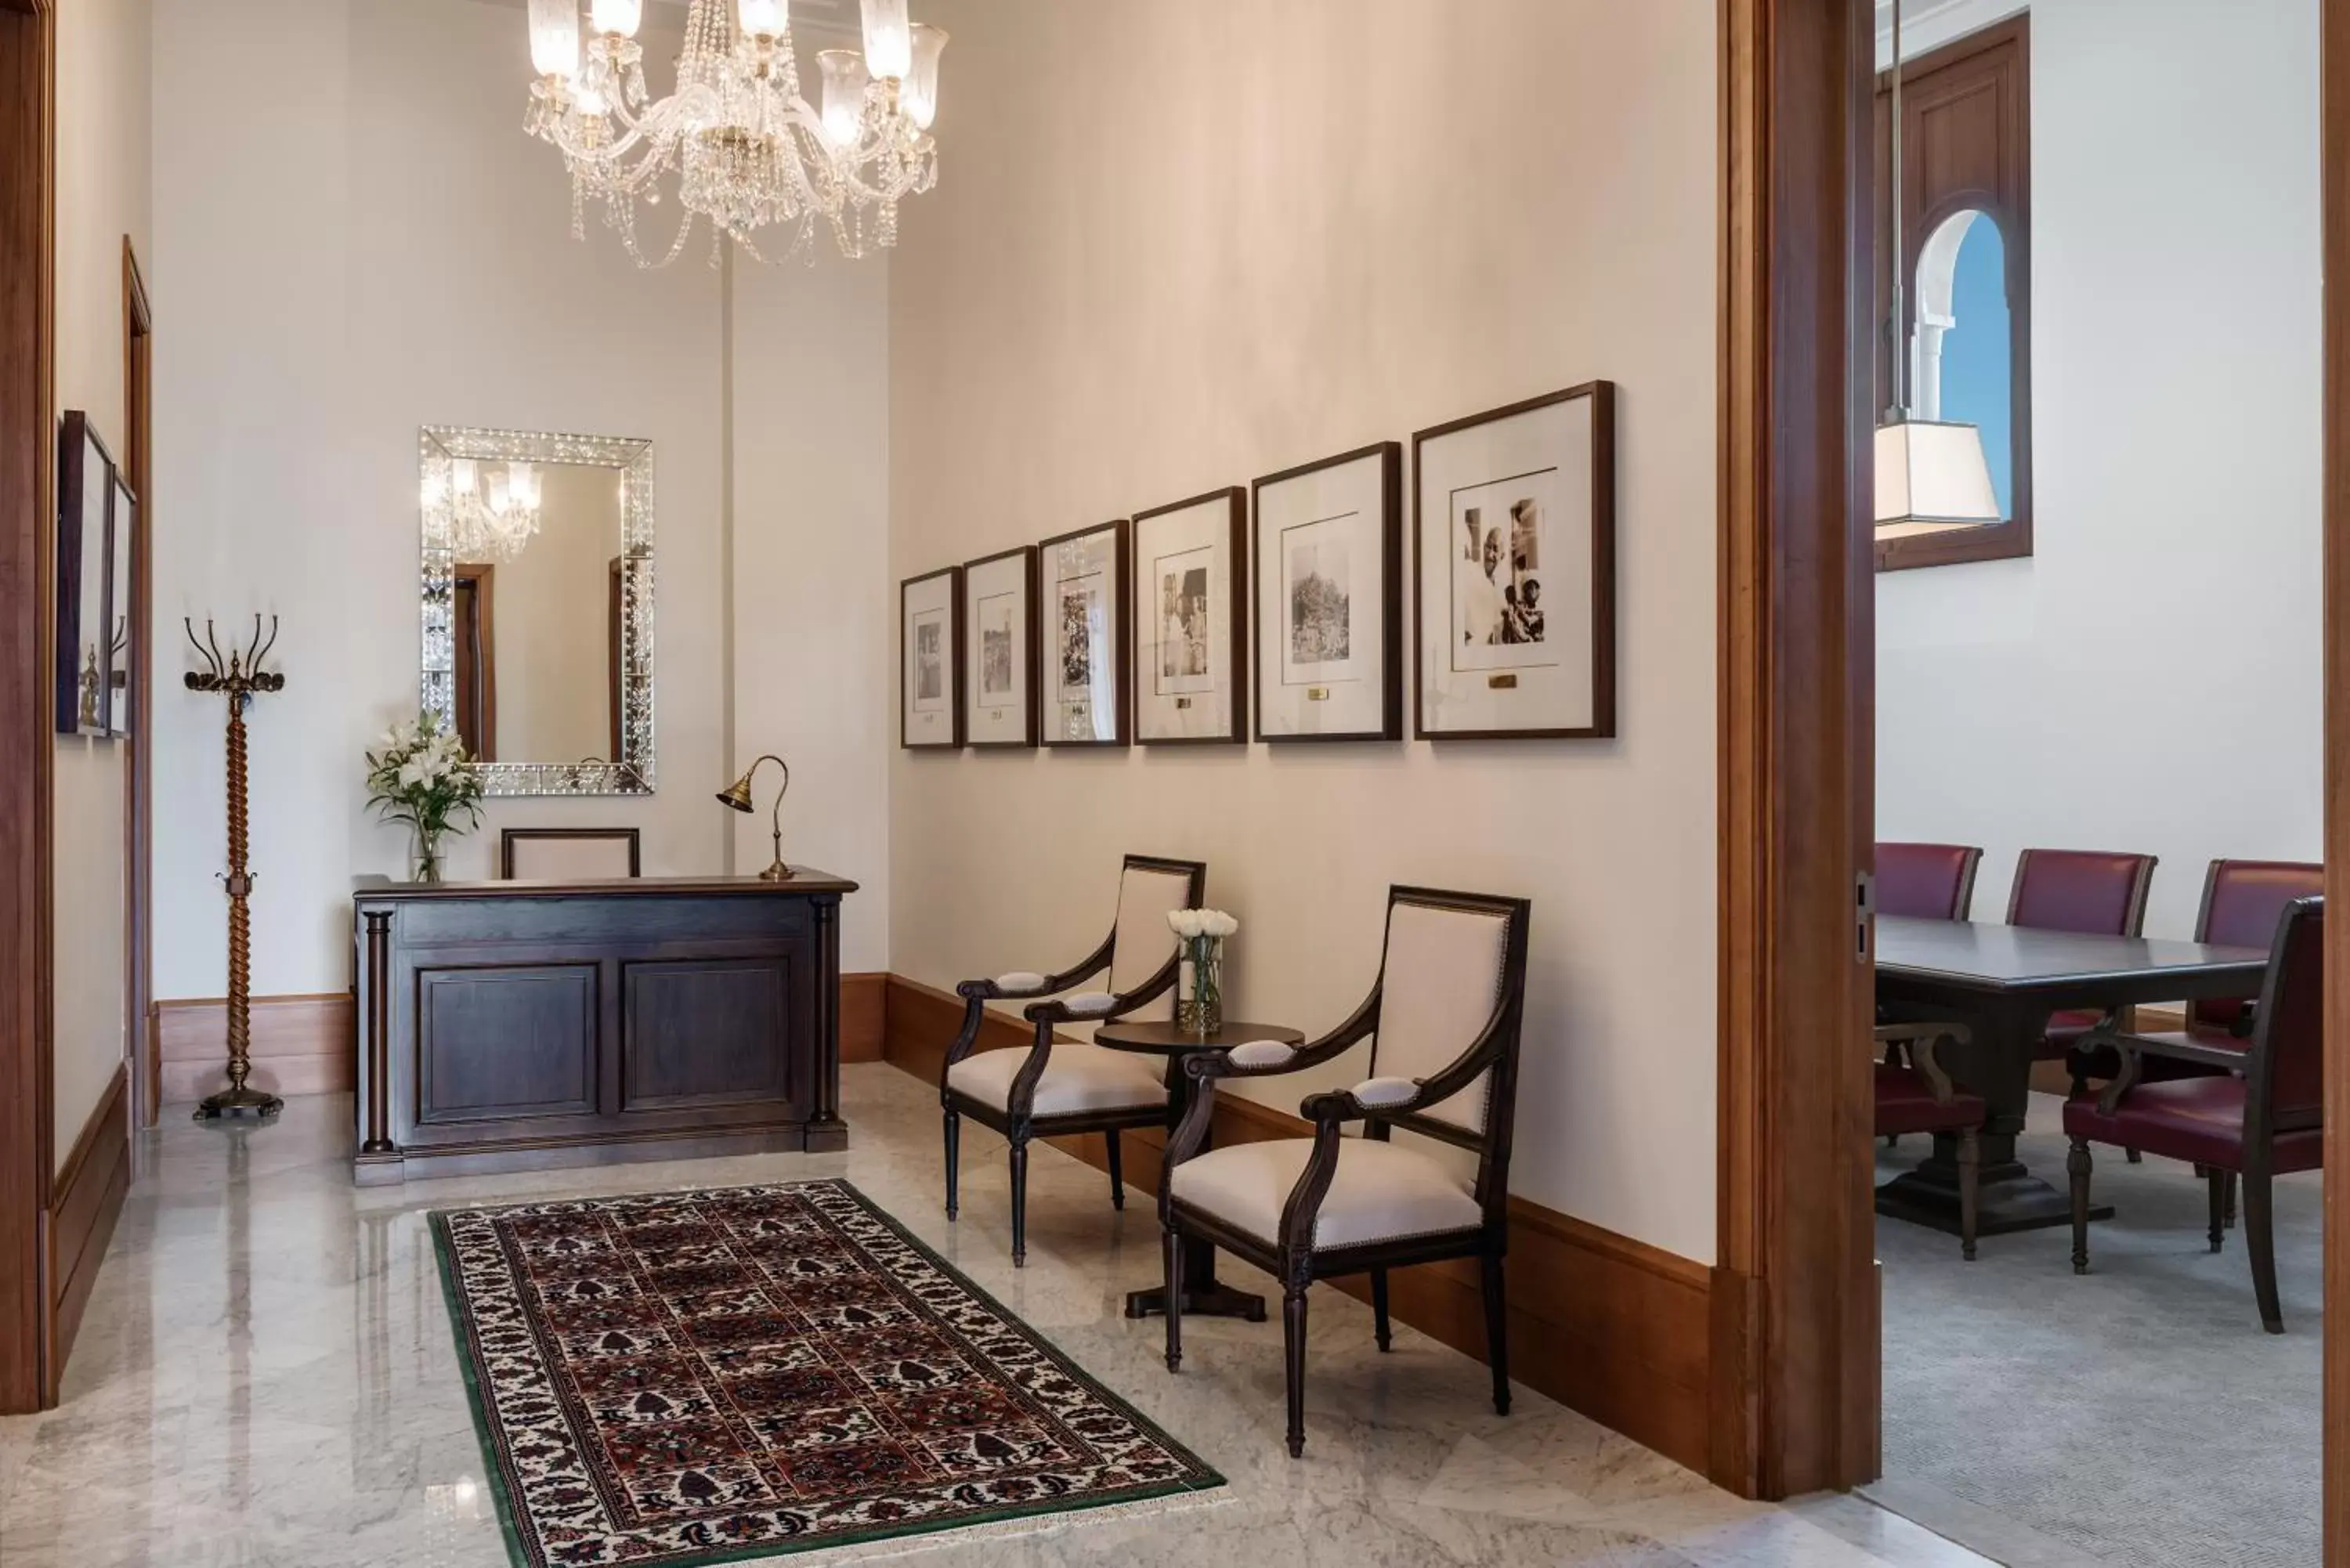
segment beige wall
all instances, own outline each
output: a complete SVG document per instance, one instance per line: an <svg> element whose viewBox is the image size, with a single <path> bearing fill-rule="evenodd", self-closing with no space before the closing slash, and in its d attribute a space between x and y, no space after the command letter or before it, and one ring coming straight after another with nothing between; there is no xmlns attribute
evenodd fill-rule
<svg viewBox="0 0 2350 1568"><path fill-rule="evenodd" d="M150 8L147 0L82 0L57 8L57 394L59 410L85 410L119 462L125 457L123 246L125 236L149 259ZM60 736L55 742L55 1029L54 1108L57 1158L62 1163L121 1061L125 1051L124 829L125 745Z"/></svg>
<svg viewBox="0 0 2350 1568"><path fill-rule="evenodd" d="M733 775L736 687L832 688L803 703L761 691L747 697L743 746L827 759L795 784L799 856L868 884L843 916L847 967L885 967L888 877L879 722L850 706L862 689L839 669L888 623L879 503L828 515L806 505L879 473L882 408L826 426L785 416L766 389L786 378L828 397L830 374L775 337L730 356L769 379L738 392L729 375L730 285L699 240L668 270L640 272L596 218L576 243L560 157L521 132L530 73L524 8L463 0L157 0L155 295L161 322L157 452L173 520L158 542L158 617L279 611L288 687L252 714L255 993L335 992L348 984L350 878L402 867L407 840L364 809L360 752L418 697L416 430L432 422L650 438L656 445L658 793L649 799L499 800L453 854L452 876L487 875L502 826L639 826L647 875L716 873L727 865L740 821L711 798ZM224 986L219 705L175 696L182 651L159 639L159 769L178 804L157 835L157 995L218 996ZM882 362L882 277L829 256L773 275L854 356ZM759 628L759 663L737 667L727 624L736 592L761 608L788 604L793 620ZM647 19L650 72L663 88L682 12L653 6ZM870 592L819 590L842 552L867 560ZM672 232L673 197L644 219L648 242ZM729 452L756 447L762 463L730 477ZM728 565L735 546L754 553L755 572Z"/></svg>
<svg viewBox="0 0 2350 1568"><path fill-rule="evenodd" d="M891 576L909 576L1596 377L1620 383L1619 742L1148 750L1125 754L897 753L890 789L893 968L927 981L1073 961L1104 931L1122 850L1197 855L1211 861L1211 901L1243 916L1227 991L1239 1013L1321 1030L1340 1021L1374 977L1387 885L1419 881L1533 897L1531 1002L1513 1187L1526 1197L1699 1260L1714 1251L1716 16L1713 5L1594 0L1305 0L1274 7L1216 0L1074 6L1036 0L943 1L925 15L955 35L938 130L947 152L940 190L910 205L891 281ZM1297 1084L1263 1092L1294 1107Z"/></svg>

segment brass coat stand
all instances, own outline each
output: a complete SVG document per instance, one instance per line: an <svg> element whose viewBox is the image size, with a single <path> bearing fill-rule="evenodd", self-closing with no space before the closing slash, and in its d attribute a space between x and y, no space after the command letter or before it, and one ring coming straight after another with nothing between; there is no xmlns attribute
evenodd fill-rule
<svg viewBox="0 0 2350 1568"><path fill-rule="evenodd" d="M255 693L282 691L286 682L282 672L264 672L259 666L277 639L277 618L272 617L265 641L261 616L255 614L254 640L243 650L233 648L224 659L209 618L203 640L197 640L191 619L183 621L191 642L208 669L188 672L183 679L189 691L226 695L227 844L228 869L224 881L229 902L227 1035L228 1089L204 1099L193 1115L198 1121L272 1117L284 1107L280 1097L246 1086L250 1069L250 918L248 900L254 879L248 868L246 710Z"/></svg>

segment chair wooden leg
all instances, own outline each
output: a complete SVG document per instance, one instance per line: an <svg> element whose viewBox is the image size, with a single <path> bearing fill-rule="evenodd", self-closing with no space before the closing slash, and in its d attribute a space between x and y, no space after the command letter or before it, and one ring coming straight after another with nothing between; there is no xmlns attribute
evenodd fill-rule
<svg viewBox="0 0 2350 1568"><path fill-rule="evenodd" d="M2070 1181L2071 1212L2073 1233L2073 1269L2077 1275L2087 1273L2087 1245L2090 1179L2092 1169L2092 1158L2087 1142L2078 1137L2073 1139L2066 1163Z"/></svg>
<svg viewBox="0 0 2350 1568"><path fill-rule="evenodd" d="M1015 1268L1025 1266L1025 1205L1028 1160L1027 1139L1016 1137L1011 1142L1009 1155L1010 1167L1013 1258Z"/></svg>
<svg viewBox="0 0 2350 1568"><path fill-rule="evenodd" d="M943 1134L946 1217L951 1223L958 1218L959 1147L960 1116L953 1109L946 1109L943 1114Z"/></svg>
<svg viewBox="0 0 2350 1568"><path fill-rule="evenodd" d="M2244 1229L2258 1305L2264 1329L2272 1334L2283 1333L2272 1243L2271 1178L2266 1170L2245 1171L2242 1179Z"/></svg>
<svg viewBox="0 0 2350 1568"><path fill-rule="evenodd" d="M1373 1269L1370 1274L1371 1302L1375 1318L1375 1337L1378 1349L1384 1354L1391 1349L1391 1339L1388 1293L1388 1275L1386 1268Z"/></svg>
<svg viewBox="0 0 2350 1568"><path fill-rule="evenodd" d="M1163 1226L1166 1336L1165 1360L1168 1370L1171 1373L1180 1372L1181 1361L1180 1328L1182 1293L1184 1288L1181 1236L1172 1225Z"/></svg>
<svg viewBox="0 0 2350 1568"><path fill-rule="evenodd" d="M1306 1290L1303 1285L1292 1284L1285 1289L1284 1307L1287 1426L1286 1438L1288 1451L1293 1459L1302 1457L1305 1441L1304 1417L1305 1374L1307 1321Z"/></svg>
<svg viewBox="0 0 2350 1568"><path fill-rule="evenodd" d="M2214 1253L2221 1252L2225 1223L2227 1173L2216 1168L2210 1168L2205 1170L2209 1199L2208 1238L2210 1251Z"/></svg>
<svg viewBox="0 0 2350 1568"><path fill-rule="evenodd" d="M2134 1147L2127 1147L2125 1151L2126 1162L2132 1165L2138 1165L2142 1163L2142 1151Z"/></svg>
<svg viewBox="0 0 2350 1568"><path fill-rule="evenodd" d="M2225 1202L2224 1223L2230 1230L2236 1227L2238 1220L2238 1187L2236 1172L2225 1172Z"/></svg>
<svg viewBox="0 0 2350 1568"><path fill-rule="evenodd" d="M1487 1255L1482 1261L1482 1293L1483 1300L1488 1354L1492 1380L1492 1397L1496 1414L1505 1416L1511 1412L1511 1392L1508 1369L1507 1310L1503 1256L1498 1252Z"/></svg>
<svg viewBox="0 0 2350 1568"><path fill-rule="evenodd" d="M1957 1151L1960 1188L1961 1258L1969 1262L1976 1260L1981 1158L1981 1137L1978 1129L1969 1128L1959 1136Z"/></svg>
<svg viewBox="0 0 2350 1568"><path fill-rule="evenodd" d="M1120 1133L1118 1129L1112 1128L1106 1131L1107 1163L1112 1195L1114 1209L1122 1212L1127 1203L1123 1182Z"/></svg>

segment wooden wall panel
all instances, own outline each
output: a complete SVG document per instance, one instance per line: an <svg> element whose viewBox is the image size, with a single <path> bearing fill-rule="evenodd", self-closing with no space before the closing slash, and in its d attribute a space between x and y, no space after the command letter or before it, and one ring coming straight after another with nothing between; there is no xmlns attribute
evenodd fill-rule
<svg viewBox="0 0 2350 1568"><path fill-rule="evenodd" d="M49 1366L53 1371L47 1400L52 1403L89 1295L123 1206L130 1179L130 1096L127 1065L119 1069L78 1136L57 1176L47 1225L50 1327Z"/></svg>
<svg viewBox="0 0 2350 1568"><path fill-rule="evenodd" d="M1514 1378L1696 1470L1708 1463L1710 1272L1705 1266L1514 1197L1507 1273ZM1391 1277L1391 1311L1395 1318L1482 1362L1485 1353L1481 1297L1473 1267L1450 1262L1398 1271ZM960 1028L962 1006L958 998L900 977L889 979L884 1058L929 1085L936 1085L946 1048ZM1310 1124L1279 1109L1226 1094L1219 1101L1214 1137L1224 1144L1311 1136ZM1129 1189L1155 1196L1165 1137L1157 1129L1124 1134L1124 1172ZM983 1029L982 1049L1026 1046L1030 1031L1014 1018L995 1014ZM1099 1169L1107 1166L1101 1137L1049 1140ZM1368 1296L1366 1279L1331 1282L1360 1300ZM1264 1351L1277 1364L1277 1344L1268 1339Z"/></svg>
<svg viewBox="0 0 2350 1568"><path fill-rule="evenodd" d="M356 1051L351 996L344 993L255 997L250 1003L252 1085L280 1096L349 1092L354 1086ZM161 1103L175 1105L192 1103L226 1087L226 1002L222 998L159 1001L151 1010L151 1032L161 1070Z"/></svg>

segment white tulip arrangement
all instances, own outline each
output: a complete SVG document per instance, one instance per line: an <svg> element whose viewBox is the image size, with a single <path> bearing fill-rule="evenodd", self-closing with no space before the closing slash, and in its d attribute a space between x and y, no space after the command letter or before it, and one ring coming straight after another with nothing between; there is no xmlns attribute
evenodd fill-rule
<svg viewBox="0 0 2350 1568"><path fill-rule="evenodd" d="M484 781L460 738L444 728L440 715L426 709L411 722L394 722L373 751L366 753L368 798L384 820L407 823L415 833L413 880L439 881L442 854L440 841L461 812L472 826L478 826Z"/></svg>
<svg viewBox="0 0 2350 1568"><path fill-rule="evenodd" d="M1191 970L1191 996L1178 1004L1179 1023L1201 1037L1220 1031L1222 1024L1221 969L1223 941L1239 930L1239 919L1225 911L1209 909L1170 910L1167 919Z"/></svg>

